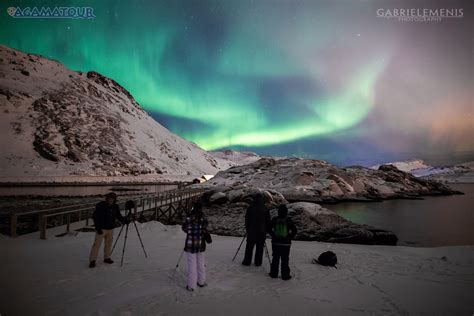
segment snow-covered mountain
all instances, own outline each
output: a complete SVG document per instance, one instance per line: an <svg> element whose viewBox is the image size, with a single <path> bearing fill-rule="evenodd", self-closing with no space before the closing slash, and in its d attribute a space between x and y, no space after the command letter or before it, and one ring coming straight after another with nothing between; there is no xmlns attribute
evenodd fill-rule
<svg viewBox="0 0 474 316"><path fill-rule="evenodd" d="M399 170L410 173L417 177L421 177L434 180L453 183L459 182L460 183L474 183L474 162L470 162L449 166L432 166L419 159L412 159L414 160L384 163L397 167ZM377 170L381 164L372 166L371 169Z"/></svg>
<svg viewBox="0 0 474 316"><path fill-rule="evenodd" d="M220 159L228 161L233 165L231 166L237 166L249 164L254 162L258 160L262 157L255 153L251 152L244 152L232 150L225 150L221 151L213 151L209 153L217 159Z"/></svg>
<svg viewBox="0 0 474 316"><path fill-rule="evenodd" d="M376 170L381 166L381 165L386 164L392 165L396 167L400 170L405 172L409 172L413 174L414 174L419 170L425 170L433 167L427 164L422 160L418 159L414 159L412 160L395 162L391 162L380 164L375 165L370 168Z"/></svg>
<svg viewBox="0 0 474 316"><path fill-rule="evenodd" d="M68 69L58 62L36 55L23 53L0 45L0 137L2 150L0 154L0 178L5 179L38 179L42 177L72 177L76 180L81 177L100 176L191 175L213 174L232 165L230 162L214 157L196 145L172 133L149 116L126 90L115 81L95 72L76 72Z"/></svg>

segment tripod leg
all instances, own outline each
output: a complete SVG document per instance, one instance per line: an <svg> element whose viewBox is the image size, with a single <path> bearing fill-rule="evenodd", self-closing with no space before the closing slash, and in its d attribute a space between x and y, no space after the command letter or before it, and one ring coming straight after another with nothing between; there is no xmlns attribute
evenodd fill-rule
<svg viewBox="0 0 474 316"><path fill-rule="evenodd" d="M141 244L142 248L144 252L145 257L147 258L147 254L141 238L141 235L140 234L137 226L135 220L133 220L133 223L135 227L137 234L139 238L139 240Z"/></svg>
<svg viewBox="0 0 474 316"><path fill-rule="evenodd" d="M125 225L122 225L118 235L117 236L112 249L111 254L112 254L115 248L121 234Z"/></svg>
<svg viewBox="0 0 474 316"><path fill-rule="evenodd" d="M124 242L122 254L121 261L121 268L123 264L123 261L126 245L128 234L129 224L126 224L126 229Z"/></svg>
<svg viewBox="0 0 474 316"><path fill-rule="evenodd" d="M178 268L181 260L184 253L184 249L181 253L181 254L175 268L176 270Z"/></svg>
<svg viewBox="0 0 474 316"><path fill-rule="evenodd" d="M268 258L269 264L271 267L271 262L269 253L266 241L265 239L265 243L264 245L267 258Z"/></svg>
<svg viewBox="0 0 474 316"><path fill-rule="evenodd" d="M240 250L243 243L246 238L247 234L248 233L246 233L243 238L234 256L232 261L234 262L235 259Z"/></svg>

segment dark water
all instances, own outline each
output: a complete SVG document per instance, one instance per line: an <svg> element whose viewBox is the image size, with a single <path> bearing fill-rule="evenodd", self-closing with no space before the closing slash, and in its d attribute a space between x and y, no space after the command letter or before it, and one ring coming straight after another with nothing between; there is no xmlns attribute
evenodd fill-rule
<svg viewBox="0 0 474 316"><path fill-rule="evenodd" d="M0 196L23 196L27 195L34 196L89 196L103 195L112 191L118 194L149 193L157 193L177 188L177 185L173 184L127 184L123 185L56 185L10 186L6 186L0 187Z"/></svg>
<svg viewBox="0 0 474 316"><path fill-rule="evenodd" d="M474 245L474 184L456 184L450 186L454 189L466 193L461 195L434 197L426 197L422 200L392 200L374 203L356 202L343 203L332 205L326 205L326 207L335 211L340 215L347 219L360 224L367 224L379 228L390 230L396 233L399 239L398 245L423 246Z"/></svg>

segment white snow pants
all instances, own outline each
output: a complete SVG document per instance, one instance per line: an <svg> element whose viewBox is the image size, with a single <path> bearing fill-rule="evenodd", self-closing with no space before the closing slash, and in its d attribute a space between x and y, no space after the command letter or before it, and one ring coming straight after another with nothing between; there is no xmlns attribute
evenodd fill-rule
<svg viewBox="0 0 474 316"><path fill-rule="evenodd" d="M204 252L194 253L186 252L187 260L187 286L195 290L197 283L204 284L206 280L206 276L205 257Z"/></svg>

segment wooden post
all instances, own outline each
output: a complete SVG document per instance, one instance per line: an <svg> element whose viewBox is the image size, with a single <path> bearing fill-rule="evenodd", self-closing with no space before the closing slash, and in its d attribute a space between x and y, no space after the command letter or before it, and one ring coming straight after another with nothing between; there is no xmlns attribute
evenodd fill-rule
<svg viewBox="0 0 474 316"><path fill-rule="evenodd" d="M46 236L47 222L47 218L45 214L43 214L41 215L40 224L40 238L44 240L46 240Z"/></svg>
<svg viewBox="0 0 474 316"><path fill-rule="evenodd" d="M17 237L17 215L12 213L11 216L10 224L11 226L10 231L11 237Z"/></svg>
<svg viewBox="0 0 474 316"><path fill-rule="evenodd" d="M66 233L69 233L70 231L71 215L71 213L68 213L67 216L67 220Z"/></svg>
<svg viewBox="0 0 474 316"><path fill-rule="evenodd" d="M172 223L171 222L172 216L172 209L173 205L171 203L169 209L168 224Z"/></svg>
<svg viewBox="0 0 474 316"><path fill-rule="evenodd" d="M89 226L90 211L88 210L87 209L86 222L86 227Z"/></svg>

